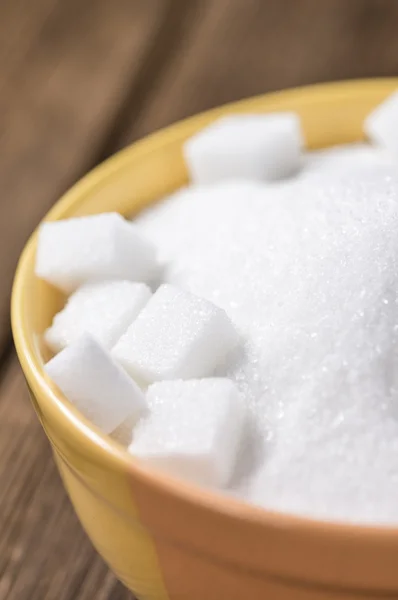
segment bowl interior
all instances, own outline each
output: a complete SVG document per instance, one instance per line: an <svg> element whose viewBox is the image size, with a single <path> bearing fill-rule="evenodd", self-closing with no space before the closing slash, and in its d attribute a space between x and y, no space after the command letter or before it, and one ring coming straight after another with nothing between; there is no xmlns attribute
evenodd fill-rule
<svg viewBox="0 0 398 600"><path fill-rule="evenodd" d="M272 94L242 101L196 116L153 135L124 150L91 172L61 199L46 217L47 221L108 211L117 211L125 215L132 215L187 182L187 173L183 162L181 149L183 141L220 115L233 112L259 112L294 110L300 115L308 149L363 140L362 123L369 111L398 86L396 79L384 79L321 85ZM65 298L52 287L34 277L34 264L36 244L35 232L23 252L15 279L12 302L12 327L17 351L29 385L38 400L38 411L46 414L70 435L73 442L82 443L100 461L112 457L115 467L131 460L121 447L86 422L53 387L45 376L42 368L49 355L41 341L41 335L63 303ZM226 506L230 500L222 498ZM97 452L100 447L101 457Z"/></svg>

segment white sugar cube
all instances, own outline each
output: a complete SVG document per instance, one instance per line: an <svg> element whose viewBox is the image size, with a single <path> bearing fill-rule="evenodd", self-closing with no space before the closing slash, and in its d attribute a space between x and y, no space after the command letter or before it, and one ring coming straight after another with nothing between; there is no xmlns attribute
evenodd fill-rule
<svg viewBox="0 0 398 600"><path fill-rule="evenodd" d="M398 154L398 90L389 96L369 114L364 123L364 130L368 138L374 143L387 149L395 154Z"/></svg>
<svg viewBox="0 0 398 600"><path fill-rule="evenodd" d="M149 282L157 271L156 251L154 245L145 239L135 226L116 213L105 213L92 216L64 220L43 224L39 230L35 272L37 276L45 280L66 293L70 293L86 282L113 279L122 279Z"/></svg>
<svg viewBox="0 0 398 600"><path fill-rule="evenodd" d="M134 416L130 416L120 424L110 435L111 438L127 448L132 442L133 438L133 434L136 424L137 420Z"/></svg>
<svg viewBox="0 0 398 600"><path fill-rule="evenodd" d="M225 311L207 300L168 284L160 286L136 319L114 347L112 354L133 378L146 383L162 380L195 378L209 376L238 341L238 336Z"/></svg>
<svg viewBox="0 0 398 600"><path fill-rule="evenodd" d="M44 336L46 343L54 352L58 352L75 340L82 334L86 332L91 334L103 347L111 349L116 342L137 316L152 295L148 286L143 283L138 283L126 281L109 281L90 283L84 285L75 292L68 300L63 310L55 316L51 327L47 329Z"/></svg>
<svg viewBox="0 0 398 600"><path fill-rule="evenodd" d="M104 349L88 334L83 334L80 338L60 352L45 365L45 369L48 375L70 402L90 421L106 433L112 432L126 419L131 416L137 420L146 413L146 403L145 398L141 390L135 383L113 360L108 352Z"/></svg>
<svg viewBox="0 0 398 600"><path fill-rule="evenodd" d="M198 184L210 184L221 180L238 178L269 181L284 178L296 172L300 166L303 141L299 117L290 111L282 113L242 115L233 115L221 118L189 139L184 145L183 151L186 164L192 181Z"/></svg>
<svg viewBox="0 0 398 600"><path fill-rule="evenodd" d="M129 451L149 465L156 467L172 475L185 478L202 485L220 487L227 485L233 472L241 440L245 418L245 408L235 385L230 380L221 378L212 378L199 380L160 382L152 385L148 388L147 398L151 413L137 425Z"/></svg>

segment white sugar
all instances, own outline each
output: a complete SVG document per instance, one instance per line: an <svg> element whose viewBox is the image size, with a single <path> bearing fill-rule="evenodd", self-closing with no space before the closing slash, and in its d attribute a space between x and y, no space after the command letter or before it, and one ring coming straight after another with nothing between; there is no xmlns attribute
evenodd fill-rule
<svg viewBox="0 0 398 600"><path fill-rule="evenodd" d="M381 167L390 168L396 163L396 159L384 149L372 147L370 144L363 143L341 145L316 151L308 152L304 155L304 168L301 174L305 178L315 175L330 175L337 177L342 174L348 174L354 171L363 171L367 169L373 169Z"/></svg>
<svg viewBox="0 0 398 600"><path fill-rule="evenodd" d="M146 284L122 280L120 281L108 281L85 284L70 296L63 310L55 315L51 327L46 330L44 337L47 344L56 353L85 333L90 333L103 347L111 349L120 337L132 323L151 296L151 291Z"/></svg>
<svg viewBox="0 0 398 600"><path fill-rule="evenodd" d="M398 322L398 181L385 163L381 166L367 156L363 161L370 167L350 174L319 169L316 177L301 177L289 183L273 184L234 182L183 190L136 219L140 230L158 247L162 260L166 262L165 281L202 296L225 310L242 336L243 345L217 374L230 376L240 389L252 418L252 434L229 492L268 508L329 519L374 522L398 522Z"/></svg>
<svg viewBox="0 0 398 600"><path fill-rule="evenodd" d="M68 294L87 282L121 279L150 282L156 277L159 268L156 258L156 249L141 235L137 232L136 228L116 213L104 213L91 216L72 218L59 221L43 223L39 228L35 270L36 275Z"/></svg>
<svg viewBox="0 0 398 600"><path fill-rule="evenodd" d="M210 376L239 341L238 335L224 311L209 301L170 285L161 285L132 324L116 344L112 351L113 356L133 378L144 383L156 381Z"/></svg>
<svg viewBox="0 0 398 600"><path fill-rule="evenodd" d="M70 402L89 420L106 433L111 433L130 417L136 423L141 416L145 415L147 408L146 400L140 388L135 383L112 359L110 354L89 334L85 333L60 352L45 365L45 370L52 380Z"/></svg>
<svg viewBox="0 0 398 600"><path fill-rule="evenodd" d="M298 171L301 163L301 151L304 143L299 116L292 112L280 112L282 113L230 115L217 120L188 140L183 147L184 158L188 169L191 181L197 184L208 184L236 177L264 181L272 181L287 177Z"/></svg>
<svg viewBox="0 0 398 600"><path fill-rule="evenodd" d="M199 380L180 380L155 383L148 388L147 400L150 410L149 415L141 421L135 429L129 451L146 463L173 475L187 479L210 487L221 487L227 484L231 477L242 438L245 421L245 407L236 387L230 380L223 378L207 378Z"/></svg>
<svg viewBox="0 0 398 600"><path fill-rule="evenodd" d="M364 131L370 141L379 146L388 149L392 154L398 155L398 138L397 134L398 118L398 89L390 95L369 114L365 120L364 125Z"/></svg>

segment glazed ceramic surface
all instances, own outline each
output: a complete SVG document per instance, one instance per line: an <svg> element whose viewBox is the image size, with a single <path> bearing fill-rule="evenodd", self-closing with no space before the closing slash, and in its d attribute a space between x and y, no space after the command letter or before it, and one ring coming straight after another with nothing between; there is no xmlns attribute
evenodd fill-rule
<svg viewBox="0 0 398 600"><path fill-rule="evenodd" d="M43 363L48 357L40 336L64 301L62 296L34 276L36 237L34 233L22 254L15 280L12 302L12 327L17 351L37 414L51 443L61 476L81 522L98 551L122 581L142 600L341 600L398 598L398 529L370 528L324 523L267 512L142 469L123 449L86 422L56 390L44 375ZM326 84L256 97L202 114L148 137L123 151L90 173L62 198L45 218L51 220L109 211L131 215L187 182L181 149L184 140L217 117L232 112L297 111L301 118L308 148L314 148L362 140L362 121L370 110L398 86L397 79Z"/></svg>

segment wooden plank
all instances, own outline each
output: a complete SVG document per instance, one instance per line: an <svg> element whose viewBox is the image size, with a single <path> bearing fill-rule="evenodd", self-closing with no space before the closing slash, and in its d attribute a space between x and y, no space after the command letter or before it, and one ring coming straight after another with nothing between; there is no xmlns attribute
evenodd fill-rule
<svg viewBox="0 0 398 600"><path fill-rule="evenodd" d="M113 599L126 600L132 597L117 581L91 546L76 517L64 491L55 466L49 444L31 407L23 377L16 359L12 358L5 370L0 389L0 452L2 456L0 474L0 592L0 600L55 600L104 600Z"/></svg>
<svg viewBox="0 0 398 600"><path fill-rule="evenodd" d="M125 104L119 115L107 144L104 148L102 159L106 158L114 152L116 148L120 147L119 138L124 136L125 131L129 129L129 121L138 119L148 100L151 100L157 82L169 65L174 65L175 60L180 53L184 51L183 41L190 38L191 32L196 23L200 22L203 8L208 0L189 0L169 0L164 12L162 26L156 39L156 43L152 44L151 50L147 55L146 61L142 65L140 72L136 74L131 86L129 95L126 97Z"/></svg>
<svg viewBox="0 0 398 600"><path fill-rule="evenodd" d="M2 0L0 11L1 18L0 31L1 29L0 44L0 70L1 74L0 85L0 94L3 95L3 91L7 89L14 74L20 70L23 63L29 55L32 45L35 41L43 25L53 10L59 0L40 0L35 3L35 10L27 10L28 6L25 0Z"/></svg>
<svg viewBox="0 0 398 600"><path fill-rule="evenodd" d="M264 2L257 0L205 0L199 4L198 13L193 15L191 24L170 61L166 63L146 98L139 114L133 113L112 151L177 120L227 102L266 92L315 82L382 75L396 75L398 71L398 40L395 29L398 18L398 3L387 0L304 0L271 0Z"/></svg>
<svg viewBox="0 0 398 600"><path fill-rule="evenodd" d="M8 320L9 290L18 255L26 239L41 217L66 188L97 161L136 74L140 69L161 28L167 2L163 0L147 0L143 2L96 0L77 0L59 1L51 4L49 0L40 0L34 3L43 10L33 10L29 0L17 4L25 8L26 14L35 15L29 42L18 51L18 59L14 60L12 73L8 73L5 66L12 43L10 38L0 61L1 73L5 68L7 85L0 97L0 186L2 197L0 208L0 279L0 353L9 330ZM5 26L19 33L20 27L16 9L10 15L12 0L6 6L7 18L2 18L3 5L0 5L0 40ZM16 47L19 43L19 36L13 41ZM22 31L29 29L27 21Z"/></svg>

